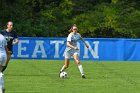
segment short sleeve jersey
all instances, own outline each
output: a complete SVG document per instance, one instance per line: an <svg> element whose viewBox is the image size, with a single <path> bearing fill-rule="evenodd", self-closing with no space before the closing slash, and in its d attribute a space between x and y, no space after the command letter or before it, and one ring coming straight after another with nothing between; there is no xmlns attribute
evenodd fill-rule
<svg viewBox="0 0 140 93"><path fill-rule="evenodd" d="M5 38L1 33L0 36L0 53L6 53L5 48L5 47L7 44L7 42Z"/></svg>
<svg viewBox="0 0 140 93"><path fill-rule="evenodd" d="M70 33L67 38L67 42L71 42L72 45L76 47L77 47L77 43L81 36L79 33L73 34L74 33ZM67 46L66 49L68 52L71 48Z"/></svg>
<svg viewBox="0 0 140 93"><path fill-rule="evenodd" d="M10 32L7 32L5 28L4 30L1 31L1 34L6 38L7 42L7 46L9 51L12 51L13 49L13 45L12 44L14 39L17 38L18 38L18 36L16 32L14 30Z"/></svg>

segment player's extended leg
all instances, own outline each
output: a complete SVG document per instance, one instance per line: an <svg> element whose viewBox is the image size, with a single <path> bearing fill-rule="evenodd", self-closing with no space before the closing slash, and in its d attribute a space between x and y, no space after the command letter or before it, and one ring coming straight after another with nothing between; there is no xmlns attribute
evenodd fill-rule
<svg viewBox="0 0 140 93"><path fill-rule="evenodd" d="M0 93L4 93L5 90L4 87L3 75L1 71L2 70L2 66L0 62Z"/></svg>
<svg viewBox="0 0 140 93"><path fill-rule="evenodd" d="M69 67L69 63L71 55L70 51L65 51L64 55L65 57L65 62L63 66L60 71L60 73L64 71L65 69Z"/></svg>
<svg viewBox="0 0 140 93"><path fill-rule="evenodd" d="M3 75L1 71L0 74L0 93L4 93L5 92L4 85Z"/></svg>
<svg viewBox="0 0 140 93"><path fill-rule="evenodd" d="M65 63L61 69L60 72L62 72L67 68L69 67L69 63L70 59L69 58L65 58Z"/></svg>
<svg viewBox="0 0 140 93"><path fill-rule="evenodd" d="M80 62L78 54L74 54L73 56L76 63L81 74L82 78L85 78L84 71L82 66Z"/></svg>
<svg viewBox="0 0 140 93"><path fill-rule="evenodd" d="M4 66L2 66L2 68L1 72L3 73L6 69L11 58L11 55L13 54L9 53L7 57L6 65Z"/></svg>
<svg viewBox="0 0 140 93"><path fill-rule="evenodd" d="M3 91L2 86L2 72L0 72L0 93L4 92Z"/></svg>

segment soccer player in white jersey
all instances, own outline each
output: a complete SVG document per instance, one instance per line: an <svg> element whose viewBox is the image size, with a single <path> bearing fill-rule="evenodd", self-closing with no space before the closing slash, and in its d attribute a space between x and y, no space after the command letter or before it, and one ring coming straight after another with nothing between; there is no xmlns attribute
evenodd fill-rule
<svg viewBox="0 0 140 93"><path fill-rule="evenodd" d="M85 44L88 49L89 46L88 45L83 39L79 33L77 33L78 28L77 27L76 25L73 25L69 31L70 31L70 33L67 38L67 42L65 52L64 54L65 58L65 63L62 68L61 67L60 73L64 71L65 69L69 67L69 62L72 55L78 67L81 74L82 78L86 78L84 72L82 65L80 64L79 55L79 50L77 46L77 43L79 39Z"/></svg>
<svg viewBox="0 0 140 93"><path fill-rule="evenodd" d="M8 51L7 44L7 42L5 38L1 33L0 36L0 93L4 93L4 86L3 75L1 71L2 71L2 66L5 66L6 64Z"/></svg>

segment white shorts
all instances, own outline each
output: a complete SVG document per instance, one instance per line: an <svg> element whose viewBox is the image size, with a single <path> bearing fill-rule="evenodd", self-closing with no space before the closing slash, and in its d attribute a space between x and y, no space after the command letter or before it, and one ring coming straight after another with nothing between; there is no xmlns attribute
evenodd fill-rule
<svg viewBox="0 0 140 93"><path fill-rule="evenodd" d="M72 49L68 51L65 51L64 55L66 59L67 58L70 59L71 57L72 56L77 54L78 55L79 55L79 51L77 50Z"/></svg>
<svg viewBox="0 0 140 93"><path fill-rule="evenodd" d="M5 54L0 54L0 64L3 66L7 65L6 64L7 59L7 55Z"/></svg>

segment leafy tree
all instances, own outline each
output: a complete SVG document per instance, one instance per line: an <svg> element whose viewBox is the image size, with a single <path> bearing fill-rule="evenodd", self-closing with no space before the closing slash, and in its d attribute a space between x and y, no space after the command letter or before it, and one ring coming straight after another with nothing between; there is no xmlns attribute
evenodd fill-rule
<svg viewBox="0 0 140 93"><path fill-rule="evenodd" d="M6 22L10 20L14 22L15 26L14 26L16 31L18 32L20 36L24 36L45 37L66 37L69 32L68 31L72 25L73 24L77 24L79 29L79 32L85 37L103 37L107 38L109 37L113 38L115 37L132 38L139 38L140 36L140 5L140 1L138 0L85 0L11 0L0 0L0 29L4 29L6 24Z"/></svg>

